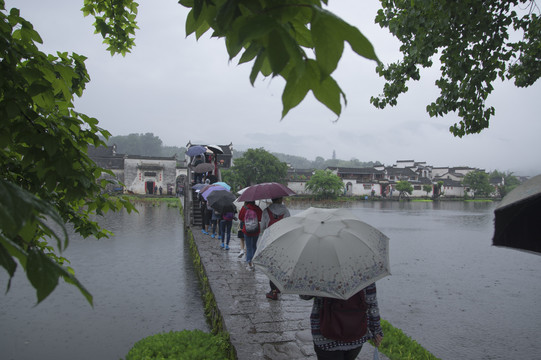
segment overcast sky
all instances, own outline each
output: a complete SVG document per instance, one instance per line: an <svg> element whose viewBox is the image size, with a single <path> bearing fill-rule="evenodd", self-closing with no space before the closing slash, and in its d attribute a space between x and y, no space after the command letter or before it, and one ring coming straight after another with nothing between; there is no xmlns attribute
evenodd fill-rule
<svg viewBox="0 0 541 360"><path fill-rule="evenodd" d="M6 8L18 7L23 17L32 22L44 40L43 51L50 53L61 51L75 52L87 56L87 66L91 80L82 98L76 101L76 109L99 120L100 126L115 135L150 132L160 137L165 145L186 146L187 142L206 144L232 144L238 150L262 147L269 151L301 156L314 160L316 156L331 159L334 149L337 158L346 160L379 161L390 166L397 160L424 161L433 166L467 166L491 170L512 171L519 175L541 174L541 124L538 110L541 92L540 82L527 89L516 88L510 83L497 83L488 103L496 105L496 115L491 119L490 128L479 134L456 138L447 130L459 117L430 118L425 111L426 106L437 97L437 90L433 84L438 74L433 70L426 70L422 81L409 84L409 93L400 97L398 107L376 110L369 102L370 97L381 92L383 82L375 72L375 63L354 55L347 45L335 77L347 96L348 102L338 122L332 112L315 100L311 94L281 121L281 98L284 82L280 79L259 79L253 88L249 82L250 64L237 65L236 61L229 62L223 40L213 39L207 33L198 42L193 35L186 39L184 27L187 10L174 0L140 0L135 49L129 55L110 57L100 36L93 33L93 18L84 18L80 10L84 0L6 0ZM330 10L359 28L372 43L380 60L387 64L400 58L399 43L386 31L373 23L379 4L378 0L330 0Z"/></svg>

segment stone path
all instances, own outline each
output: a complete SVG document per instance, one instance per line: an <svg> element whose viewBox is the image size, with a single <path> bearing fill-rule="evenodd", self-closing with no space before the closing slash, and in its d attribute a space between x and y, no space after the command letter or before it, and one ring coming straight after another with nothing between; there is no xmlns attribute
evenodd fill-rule
<svg viewBox="0 0 541 360"><path fill-rule="evenodd" d="M231 342L235 349L239 360L255 360L264 359L273 360L316 359L311 338L309 319L312 301L301 300L297 295L285 294L277 301L267 299L264 294L269 291L269 282L267 277L256 269L252 271L247 269L244 257L238 258L240 247L238 238L232 234L230 245L231 250L227 251L220 248L220 241L202 233L200 228L193 228L194 238L213 293L224 321L224 328L230 335ZM357 360L371 360L373 356L373 347L367 343L363 348ZM388 359L380 353L380 360Z"/></svg>

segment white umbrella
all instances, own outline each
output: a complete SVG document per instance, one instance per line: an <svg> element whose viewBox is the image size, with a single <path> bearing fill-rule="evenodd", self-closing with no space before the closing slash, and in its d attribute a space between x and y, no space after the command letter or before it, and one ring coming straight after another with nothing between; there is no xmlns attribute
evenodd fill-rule
<svg viewBox="0 0 541 360"><path fill-rule="evenodd" d="M281 220L264 231L253 260L254 265L266 274L283 293L288 293L347 299L370 284L390 274L390 269L388 249L389 239L377 229L361 221L346 209L328 209L310 208L302 212Z"/></svg>

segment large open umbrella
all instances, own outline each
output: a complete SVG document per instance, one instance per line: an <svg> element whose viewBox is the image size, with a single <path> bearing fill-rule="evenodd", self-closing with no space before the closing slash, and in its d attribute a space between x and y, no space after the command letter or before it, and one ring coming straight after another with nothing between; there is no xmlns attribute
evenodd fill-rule
<svg viewBox="0 0 541 360"><path fill-rule="evenodd" d="M212 184L214 185L218 185L223 187L230 191L231 190L231 186L224 182L216 182Z"/></svg>
<svg viewBox="0 0 541 360"><path fill-rule="evenodd" d="M192 186L193 191L194 190L200 190L208 184L203 184L199 183Z"/></svg>
<svg viewBox="0 0 541 360"><path fill-rule="evenodd" d="M243 191L241 195L238 199L239 202L248 201L252 201L264 199L270 199L288 196L295 195L297 194L286 186L282 184L274 182L268 182L250 186Z"/></svg>
<svg viewBox="0 0 541 360"><path fill-rule="evenodd" d="M195 156L200 155L206 152L207 148L203 146L196 145L192 145L194 146L191 146L187 149L186 154L189 156Z"/></svg>
<svg viewBox="0 0 541 360"><path fill-rule="evenodd" d="M215 186L217 185L209 184L203 184L204 186L200 189L200 193L203 193L204 192L211 187Z"/></svg>
<svg viewBox="0 0 541 360"><path fill-rule="evenodd" d="M218 190L210 193L207 198L208 204L215 210L222 213L224 209L231 209L228 211L234 212L235 206L233 203L236 199L236 196L230 192L226 190Z"/></svg>
<svg viewBox="0 0 541 360"><path fill-rule="evenodd" d="M200 163L194 167L194 172L197 173L204 173L215 170L214 169L214 165L210 163Z"/></svg>
<svg viewBox="0 0 541 360"><path fill-rule="evenodd" d="M538 223L541 219L541 175L537 175L517 187L504 197L501 202L494 211L495 217L495 230L493 238L493 245L507 247L541 253L541 228Z"/></svg>
<svg viewBox="0 0 541 360"><path fill-rule="evenodd" d="M224 153L221 147L222 146L216 145L206 145L206 148L212 152L216 154L222 154Z"/></svg>
<svg viewBox="0 0 541 360"><path fill-rule="evenodd" d="M202 189L200 192L201 195L206 201L208 197L212 192L222 190L228 191L227 189L221 186L215 185L216 186L211 186L205 190L203 191ZM204 187L203 189L205 189Z"/></svg>
<svg viewBox="0 0 541 360"><path fill-rule="evenodd" d="M380 231L355 217L349 209L328 209L310 208L291 217L285 218L266 229L262 236L253 260L254 265L266 274L273 283L284 293L288 293L347 299L370 284L390 274L390 269L388 249L389 239Z"/></svg>

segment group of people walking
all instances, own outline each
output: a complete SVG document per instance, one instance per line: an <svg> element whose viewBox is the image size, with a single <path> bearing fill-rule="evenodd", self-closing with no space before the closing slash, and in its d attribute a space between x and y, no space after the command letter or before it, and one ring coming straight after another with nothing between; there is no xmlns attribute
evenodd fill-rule
<svg viewBox="0 0 541 360"><path fill-rule="evenodd" d="M201 198L200 203L201 211L203 216L202 233L206 235L210 235L212 239L217 236L220 241L221 239L220 247L226 250L230 250L229 244L230 244L232 226L234 220L237 220L237 208L233 205L224 207L221 211L216 210L209 206L209 205L205 199Z"/></svg>
<svg viewBox="0 0 541 360"><path fill-rule="evenodd" d="M257 242L261 234L269 227L278 221L282 219L290 216L290 212L283 203L283 198L273 198L270 205L263 210L253 201L246 201L238 213L235 205L220 212L212 209L204 199L200 199L203 216L202 233L213 238L217 237L221 240L220 247L226 250L230 250L230 243L233 220L240 220L237 235L240 241L240 251L238 257L241 258L245 256L246 265L248 270L253 270L254 266L252 261L257 248ZM270 291L266 294L267 298L274 300L278 299L279 290L270 280Z"/></svg>
<svg viewBox="0 0 541 360"><path fill-rule="evenodd" d="M331 305L328 298L301 295L302 299L314 301L310 317L311 329L315 351L318 360L329 359L352 360L356 358L366 341L373 339L375 345L379 346L383 338L377 301L375 282L361 291L352 298L344 302L344 312L350 320L342 324L328 325L343 320L328 320L328 307L337 305ZM262 210L254 201L246 201L238 213L236 206L226 207L221 213L214 210L202 198L203 222L202 233L221 240L220 246L225 250L229 250L233 220L240 220L237 235L240 240L240 249L239 258L246 256L245 260L248 270L254 270L253 258L257 248L258 239L263 232L277 222L291 215L284 203L282 197L272 199L272 203ZM269 290L266 294L266 298L273 300L279 300L280 289L269 279ZM350 317L352 313L365 315L359 315L358 319ZM334 328L340 328L341 333L336 335ZM346 337L345 334L354 334L353 337Z"/></svg>

